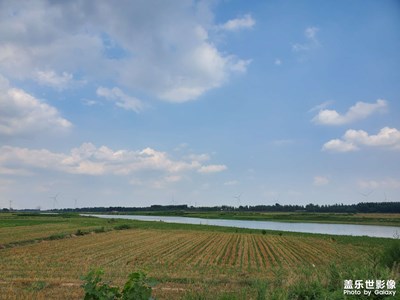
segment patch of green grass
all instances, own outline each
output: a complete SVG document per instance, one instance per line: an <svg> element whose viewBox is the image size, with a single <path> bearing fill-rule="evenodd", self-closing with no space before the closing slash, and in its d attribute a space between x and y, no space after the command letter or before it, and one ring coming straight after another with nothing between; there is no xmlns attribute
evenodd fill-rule
<svg viewBox="0 0 400 300"><path fill-rule="evenodd" d="M63 239L67 237L67 234L65 233L59 233L51 235L48 237L43 239L46 240L56 240Z"/></svg>
<svg viewBox="0 0 400 300"><path fill-rule="evenodd" d="M96 228L95 227L94 232L97 233L101 233L106 232L106 230L104 226L100 226L102 227Z"/></svg>
<svg viewBox="0 0 400 300"><path fill-rule="evenodd" d="M131 224L120 224L122 225L118 225L113 228L116 230L125 230L133 228L133 225Z"/></svg>
<svg viewBox="0 0 400 300"><path fill-rule="evenodd" d="M392 241L391 241L387 247L386 246L384 250L381 257L381 263L386 266L390 268L391 268L395 266L400 266L400 239L396 239Z"/></svg>

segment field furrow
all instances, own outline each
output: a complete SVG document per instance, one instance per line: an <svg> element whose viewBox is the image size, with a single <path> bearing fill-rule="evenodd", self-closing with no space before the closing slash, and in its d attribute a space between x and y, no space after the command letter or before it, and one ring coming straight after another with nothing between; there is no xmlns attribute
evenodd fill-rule
<svg viewBox="0 0 400 300"><path fill-rule="evenodd" d="M200 246L206 243L206 241L211 237L208 235L203 234L195 237L191 239L189 244L187 247L180 249L179 253L174 253L174 257L169 256L168 257L164 257L165 260L169 259L169 257L171 257L173 265L179 265L181 264L190 265L193 258L194 256L195 258L197 251L198 253Z"/></svg>
<svg viewBox="0 0 400 300"><path fill-rule="evenodd" d="M210 256L213 249L213 246L220 243L220 237L221 236L217 235L213 237L212 237L202 250L202 251L199 256L195 261L195 266L198 266L206 264Z"/></svg>

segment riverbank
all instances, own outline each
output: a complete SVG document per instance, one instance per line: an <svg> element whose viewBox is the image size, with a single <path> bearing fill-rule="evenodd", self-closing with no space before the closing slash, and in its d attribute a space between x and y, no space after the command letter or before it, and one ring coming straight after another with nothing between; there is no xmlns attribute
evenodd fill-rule
<svg viewBox="0 0 400 300"><path fill-rule="evenodd" d="M297 223L315 223L338 224L378 225L381 226L400 226L400 214L366 213L322 213L292 212L285 213L277 212L247 212L225 211L142 211L140 212L114 212L110 214L131 215L156 216L173 216L197 218L210 219L246 220L255 221L271 221Z"/></svg>
<svg viewBox="0 0 400 300"><path fill-rule="evenodd" d="M177 216L154 216L132 215L104 215L89 214L83 216L90 216L111 219L124 219L131 220L163 222L169 223L207 225L222 227L244 228L248 229L280 231L287 232L296 232L316 234L342 235L357 236L363 236L389 238L397 238L400 232L400 228L395 226L360 225L350 224L335 224L313 223L302 223L280 222L245 220L213 219L192 218Z"/></svg>

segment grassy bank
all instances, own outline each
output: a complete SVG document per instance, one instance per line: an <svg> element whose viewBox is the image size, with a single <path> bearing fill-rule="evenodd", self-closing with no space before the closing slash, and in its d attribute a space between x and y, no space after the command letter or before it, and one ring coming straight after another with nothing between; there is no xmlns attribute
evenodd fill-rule
<svg viewBox="0 0 400 300"><path fill-rule="evenodd" d="M322 223L345 224L376 225L389 226L400 226L400 214L392 214L372 213L368 214L364 213L319 213L297 212L284 213L276 212L246 212L224 211L142 211L144 212L116 213L114 214L129 214L136 215L159 216L175 216L201 218L214 219L248 220L261 221L297 222Z"/></svg>

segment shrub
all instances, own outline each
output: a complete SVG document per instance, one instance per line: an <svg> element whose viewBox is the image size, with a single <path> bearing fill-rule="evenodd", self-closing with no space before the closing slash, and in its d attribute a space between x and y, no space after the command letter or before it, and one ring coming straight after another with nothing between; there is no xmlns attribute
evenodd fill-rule
<svg viewBox="0 0 400 300"><path fill-rule="evenodd" d="M105 229L103 225L102 227L96 228L94 230L95 233L100 233L105 232Z"/></svg>
<svg viewBox="0 0 400 300"><path fill-rule="evenodd" d="M129 274L128 279L124 286L122 292L120 292L119 288L110 286L108 283L102 281L101 276L105 273L100 269L90 271L86 276L82 276L81 279L87 281L82 286L85 292L84 300L112 300L116 299L131 300L145 300L154 299L151 297L152 289L149 279L147 279L146 274L140 271Z"/></svg>
<svg viewBox="0 0 400 300"><path fill-rule="evenodd" d="M128 224L120 224L122 225L118 225L113 228L116 230L124 230L132 228L132 225Z"/></svg>
<svg viewBox="0 0 400 300"><path fill-rule="evenodd" d="M135 299L140 300L144 300L151 299L152 288L151 287L147 280L146 276L143 272L139 271L140 272L135 272L130 274L128 278L129 278L127 282L125 284L122 293L122 299L127 300Z"/></svg>
<svg viewBox="0 0 400 300"><path fill-rule="evenodd" d="M308 284L304 284L304 282L299 283L293 286L289 289L288 298L288 299L299 300L315 300L324 299L324 290L320 283L316 281L315 281Z"/></svg>
<svg viewBox="0 0 400 300"><path fill-rule="evenodd" d="M64 233L58 233L56 234L51 235L48 237L44 239L46 240L54 240L63 239L68 235Z"/></svg>
<svg viewBox="0 0 400 300"><path fill-rule="evenodd" d="M103 270L92 270L85 276L80 277L87 282L81 286L84 288L85 293L84 300L108 300L117 299L121 297L118 287L111 287L106 283L102 282L101 276L104 274Z"/></svg>
<svg viewBox="0 0 400 300"><path fill-rule="evenodd" d="M77 229L76 233L74 234L77 236L81 236L85 235L85 231L84 233L81 229Z"/></svg>

